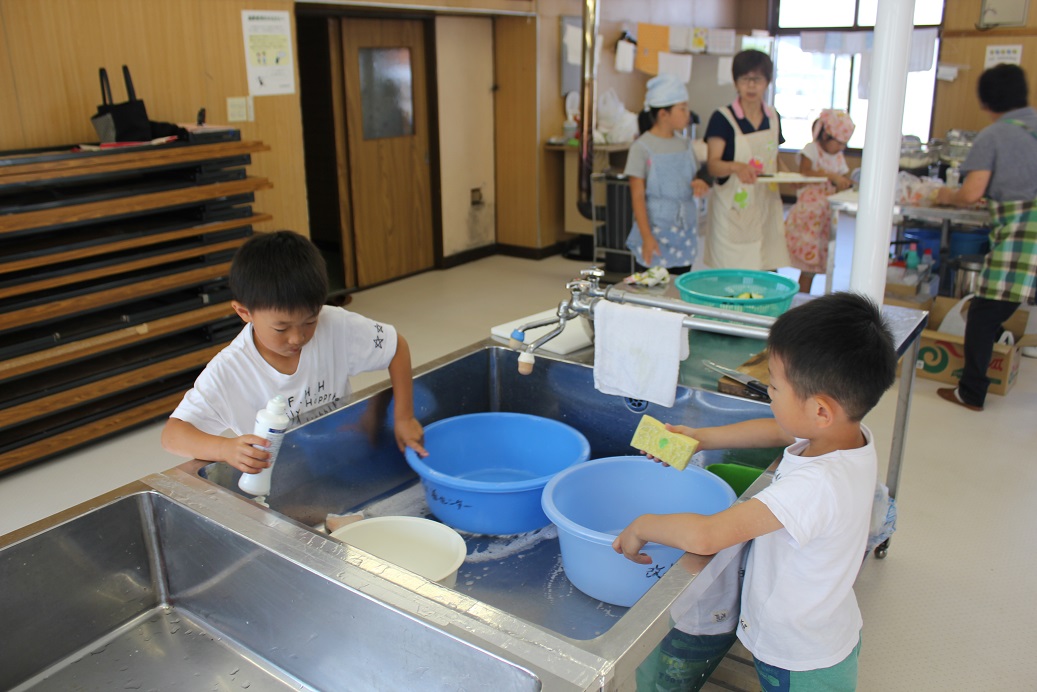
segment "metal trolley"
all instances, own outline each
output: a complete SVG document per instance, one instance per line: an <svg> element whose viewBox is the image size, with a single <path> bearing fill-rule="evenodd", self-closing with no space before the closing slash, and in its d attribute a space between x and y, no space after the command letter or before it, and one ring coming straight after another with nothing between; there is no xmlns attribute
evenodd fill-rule
<svg viewBox="0 0 1037 692"><path fill-rule="evenodd" d="M607 271L629 274L635 271L633 254L626 248L625 243L633 224L633 218L629 178L622 174L607 170L592 174L591 196L592 207L595 211L593 255L593 262L603 262ZM598 200L594 199L595 195L604 197L604 205L598 204Z"/></svg>

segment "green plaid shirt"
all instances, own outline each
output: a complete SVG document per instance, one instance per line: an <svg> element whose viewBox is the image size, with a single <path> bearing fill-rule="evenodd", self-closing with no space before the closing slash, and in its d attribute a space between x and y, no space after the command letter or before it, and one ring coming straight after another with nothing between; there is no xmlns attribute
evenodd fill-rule
<svg viewBox="0 0 1037 692"><path fill-rule="evenodd" d="M984 298L1012 302L1034 302L1037 297L1037 201L1012 201L998 202L990 200L989 205L993 227L991 231L991 252L987 255L977 287L977 295Z"/></svg>

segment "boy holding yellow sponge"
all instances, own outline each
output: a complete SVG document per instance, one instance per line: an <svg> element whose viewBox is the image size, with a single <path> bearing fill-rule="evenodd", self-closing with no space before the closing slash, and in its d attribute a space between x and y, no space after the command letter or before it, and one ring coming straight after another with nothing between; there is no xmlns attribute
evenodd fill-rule
<svg viewBox="0 0 1037 692"><path fill-rule="evenodd" d="M686 435L668 430L662 422L648 415L643 415L636 429L631 442L632 446L679 470L684 469L699 446L699 441Z"/></svg>

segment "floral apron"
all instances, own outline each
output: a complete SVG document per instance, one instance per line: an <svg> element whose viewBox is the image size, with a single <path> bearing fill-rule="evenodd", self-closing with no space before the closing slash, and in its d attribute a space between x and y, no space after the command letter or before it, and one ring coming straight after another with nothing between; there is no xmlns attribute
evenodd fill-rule
<svg viewBox="0 0 1037 692"><path fill-rule="evenodd" d="M800 270L817 274L827 273L828 248L830 236L831 216L830 207L827 197L837 191L833 184L826 180L825 182L800 186L797 192L797 202L790 210L785 222L785 230L792 266ZM827 155L818 148L815 168L828 173L843 173L846 159L840 154Z"/></svg>
<svg viewBox="0 0 1037 692"><path fill-rule="evenodd" d="M752 185L744 185L736 175L730 175L724 183L714 185L709 206L710 227L706 244L706 264L714 268L772 269L789 265L790 261L785 241L783 208L776 184L759 183ZM771 124L768 129L744 134L728 107L719 110L728 119L735 133L735 162L747 163L754 159L762 164L763 172L772 174L777 171L778 136L777 115L769 106L763 106Z"/></svg>
<svg viewBox="0 0 1037 692"><path fill-rule="evenodd" d="M653 255L651 265L665 268L691 266L697 257L698 249L698 237L696 231L698 211L691 184L697 172L697 162L691 149L691 142L686 140L687 146L686 152L654 153L645 144L635 141L634 146L644 146L648 151L645 191L646 210L653 234L658 244L659 252ZM626 247L634 254L636 262L643 264L642 237L636 219L626 241Z"/></svg>

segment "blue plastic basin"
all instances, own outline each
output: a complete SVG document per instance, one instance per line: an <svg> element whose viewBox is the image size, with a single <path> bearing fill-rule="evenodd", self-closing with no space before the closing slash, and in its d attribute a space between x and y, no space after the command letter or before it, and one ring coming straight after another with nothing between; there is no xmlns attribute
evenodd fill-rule
<svg viewBox="0 0 1037 692"><path fill-rule="evenodd" d="M544 487L555 474L589 458L590 448L588 441L579 431L561 422L533 415L516 413L488 412L463 415L438 421L425 427L425 446L430 455L423 459L408 448L405 454L407 462L423 481L428 508L442 522L456 529L476 534L503 535L527 532L544 527L550 523L541 506L541 495Z"/></svg>
<svg viewBox="0 0 1037 692"><path fill-rule="evenodd" d="M642 456L624 456L594 460L567 469L553 478L544 489L542 503L546 515L557 526L564 571L571 583L587 595L610 604L630 607L684 554L681 550L652 543L647 544L642 551L652 557L653 565L640 565L628 560L613 550L612 543L622 530L637 517L646 513L664 514L686 512L711 515L729 507L737 500L733 490L722 479L698 467L688 466L683 472L647 460Z"/></svg>

